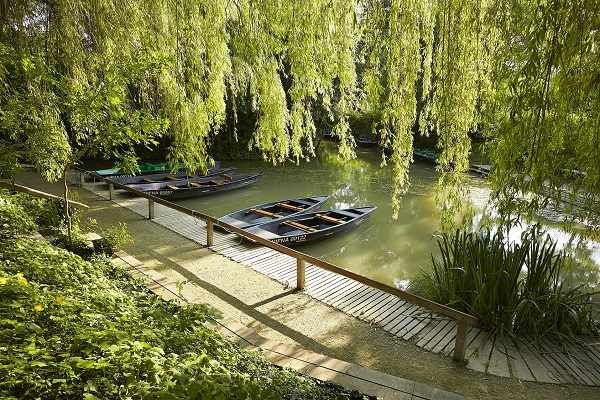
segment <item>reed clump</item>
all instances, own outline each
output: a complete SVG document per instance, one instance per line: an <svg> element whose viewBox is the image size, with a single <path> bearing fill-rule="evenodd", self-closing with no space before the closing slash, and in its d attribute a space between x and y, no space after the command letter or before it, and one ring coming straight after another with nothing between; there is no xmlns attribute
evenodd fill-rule
<svg viewBox="0 0 600 400"><path fill-rule="evenodd" d="M583 284L575 285L564 278L566 254L556 250L556 245L549 236L542 236L536 228L523 233L520 243L509 243L502 233L487 230L480 232L457 231L453 233L444 233L437 239L441 256L431 258L432 265L430 270L421 272L411 285L411 290L430 299L478 317L483 327L509 334L544 336L561 336L598 335L600 323L594 318L598 306L593 302L596 294L590 286Z"/></svg>

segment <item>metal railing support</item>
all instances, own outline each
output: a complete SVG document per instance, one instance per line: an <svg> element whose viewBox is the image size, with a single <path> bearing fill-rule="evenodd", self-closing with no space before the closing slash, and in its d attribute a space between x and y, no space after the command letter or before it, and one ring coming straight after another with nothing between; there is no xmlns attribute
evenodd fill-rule
<svg viewBox="0 0 600 400"><path fill-rule="evenodd" d="M80 171L79 176L79 185L82 189L84 187L85 179L85 173L82 171Z"/></svg>
<svg viewBox="0 0 600 400"><path fill-rule="evenodd" d="M297 281L296 288L299 290L303 290L305 287L305 262L302 258L297 258L297 269L296 273Z"/></svg>
<svg viewBox="0 0 600 400"><path fill-rule="evenodd" d="M213 234L214 229L213 222L209 220L206 222L207 226L207 247L211 247L213 244Z"/></svg>
<svg viewBox="0 0 600 400"><path fill-rule="evenodd" d="M155 216L155 207L154 202L152 199L148 199L148 219L152 220Z"/></svg>
<svg viewBox="0 0 600 400"><path fill-rule="evenodd" d="M455 346L453 355L453 359L458 362L463 362L465 359L466 336L467 332L467 325L464 321L456 320L457 332L456 330Z"/></svg>
<svg viewBox="0 0 600 400"><path fill-rule="evenodd" d="M112 200L113 198L114 184L111 182L110 181L108 185L109 187L109 200Z"/></svg>

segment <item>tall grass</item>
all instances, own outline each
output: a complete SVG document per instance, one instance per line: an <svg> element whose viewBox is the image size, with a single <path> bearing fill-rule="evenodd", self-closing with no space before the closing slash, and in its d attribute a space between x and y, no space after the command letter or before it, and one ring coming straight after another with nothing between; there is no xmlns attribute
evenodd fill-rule
<svg viewBox="0 0 600 400"><path fill-rule="evenodd" d="M432 256L432 267L430 271L423 271L412 283L411 290L425 297L478 317L484 327L512 334L531 334L537 336L562 335L570 336L598 334L599 323L594 320L593 290L583 285L573 287L563 279L562 271L565 265L565 254L557 251L555 243L548 236L542 237L535 228L523 234L520 243L509 244L500 232L485 231L476 233L460 231L450 234L442 234L438 241L441 256L437 257Z"/></svg>

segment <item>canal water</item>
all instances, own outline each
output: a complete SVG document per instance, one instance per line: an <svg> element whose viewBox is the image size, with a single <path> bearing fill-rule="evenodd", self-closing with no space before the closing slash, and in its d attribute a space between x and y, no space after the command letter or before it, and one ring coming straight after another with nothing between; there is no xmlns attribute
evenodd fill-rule
<svg viewBox="0 0 600 400"><path fill-rule="evenodd" d="M357 159L344 163L337 158L335 144L322 141L317 159L297 165L289 164L275 167L268 163L253 161L223 162L222 166L234 166L240 171L260 171L264 174L258 183L250 187L209 197L192 199L178 202L187 207L218 216L243 208L258 204L291 198L324 195L331 196L323 208L342 208L374 205L378 207L365 222L350 232L319 242L297 246L298 250L324 259L346 269L385 283L404 288L419 271L430 267L431 254L437 252L437 244L433 236L439 229L439 214L434 201L435 166L427 162L415 161L410 170L410 189L403 199L398 219L393 221L390 198L391 188L390 168L380 168L381 159L379 152L373 148L357 148ZM574 250L585 266L572 272L588 282L598 282L598 272L600 268L600 246L596 243L586 243ZM484 180L471 176L468 181L471 199L478 209L483 209L488 201L489 191ZM573 245L568 235L557 228L549 226L548 231L560 242L559 246Z"/></svg>

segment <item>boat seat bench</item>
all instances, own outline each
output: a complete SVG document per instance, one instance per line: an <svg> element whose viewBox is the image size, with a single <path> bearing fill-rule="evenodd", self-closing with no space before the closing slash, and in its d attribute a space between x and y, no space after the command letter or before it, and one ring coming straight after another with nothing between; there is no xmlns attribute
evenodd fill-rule
<svg viewBox="0 0 600 400"><path fill-rule="evenodd" d="M284 202L279 202L281 203L276 203L276 207L277 206L291 210L296 211L303 211L304 209L304 208L292 205Z"/></svg>
<svg viewBox="0 0 600 400"><path fill-rule="evenodd" d="M312 232L316 231L316 229L300 223L295 221L285 221L281 223L283 224L292 227L308 232Z"/></svg>
<svg viewBox="0 0 600 400"><path fill-rule="evenodd" d="M263 215L275 218L280 218L283 217L275 213L270 212L265 210L257 209L250 209L250 212L261 215Z"/></svg>

